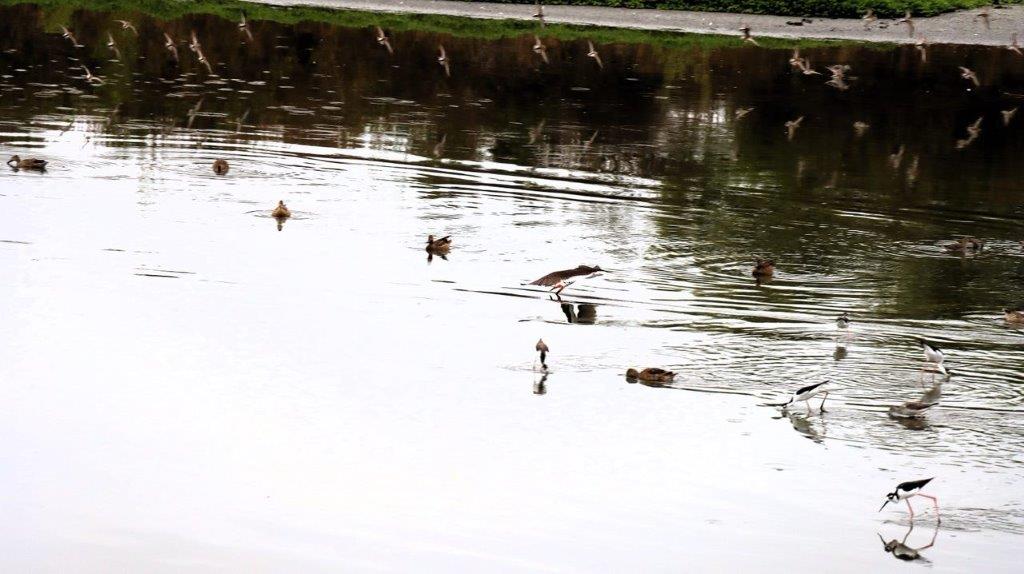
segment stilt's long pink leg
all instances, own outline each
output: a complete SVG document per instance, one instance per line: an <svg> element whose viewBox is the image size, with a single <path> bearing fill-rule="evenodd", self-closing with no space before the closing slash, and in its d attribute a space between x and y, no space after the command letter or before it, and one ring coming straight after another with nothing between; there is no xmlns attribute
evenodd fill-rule
<svg viewBox="0 0 1024 574"><path fill-rule="evenodd" d="M910 506L909 498L905 499L906 505L907 504L910 515L910 519L913 520L915 514L911 505Z"/></svg>

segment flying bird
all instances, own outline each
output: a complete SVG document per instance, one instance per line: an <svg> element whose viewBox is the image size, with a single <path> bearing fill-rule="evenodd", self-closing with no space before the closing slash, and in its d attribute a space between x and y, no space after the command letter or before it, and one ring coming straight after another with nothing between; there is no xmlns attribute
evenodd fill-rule
<svg viewBox="0 0 1024 574"><path fill-rule="evenodd" d="M242 12L240 18L238 25L239 32L245 34L250 42L254 40L244 12Z"/></svg>
<svg viewBox="0 0 1024 574"><path fill-rule="evenodd" d="M134 25L130 21L124 20L114 20L121 24L123 30L129 30L137 36L138 32Z"/></svg>
<svg viewBox="0 0 1024 574"><path fill-rule="evenodd" d="M176 44L172 37L169 34L165 33L164 34L165 41L164 46L170 53L176 63L179 59L178 51L176 45Z"/></svg>
<svg viewBox="0 0 1024 574"><path fill-rule="evenodd" d="M443 45L439 45L439 55L437 59L440 66L442 66L444 70L447 77L451 77L450 66L450 60Z"/></svg>
<svg viewBox="0 0 1024 574"><path fill-rule="evenodd" d="M532 48L533 52L539 55L542 59L545 64L549 64L549 60L546 52L546 48L539 36L535 35L535 42Z"/></svg>
<svg viewBox="0 0 1024 574"><path fill-rule="evenodd" d="M592 266L580 265L576 268L557 271L548 274L530 283L530 285L549 287L558 295L567 287L575 282L569 280L580 276L591 276L597 273L604 271L600 266Z"/></svg>
<svg viewBox="0 0 1024 574"><path fill-rule="evenodd" d="M786 121L784 125L787 130L787 140L792 141L795 135L797 129L801 124L805 116L801 116L794 120Z"/></svg>
<svg viewBox="0 0 1024 574"><path fill-rule="evenodd" d="M958 66L961 72L960 76L964 79L972 81L975 86L980 86L979 80L975 72L970 69L963 66Z"/></svg>
<svg viewBox="0 0 1024 574"><path fill-rule="evenodd" d="M380 26L376 26L376 40L378 44L386 48L389 54L393 54L394 52L388 37Z"/></svg>
<svg viewBox="0 0 1024 574"><path fill-rule="evenodd" d="M592 42L588 40L588 50L587 57L593 58L598 65L603 70L603 63L601 58Z"/></svg>

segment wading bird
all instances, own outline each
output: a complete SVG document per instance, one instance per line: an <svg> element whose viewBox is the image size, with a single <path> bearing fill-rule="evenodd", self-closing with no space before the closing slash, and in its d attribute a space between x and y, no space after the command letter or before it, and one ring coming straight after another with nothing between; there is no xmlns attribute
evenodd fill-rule
<svg viewBox="0 0 1024 574"><path fill-rule="evenodd" d="M894 491L886 495L886 499L879 511L883 510L886 505L891 502L906 501L910 515L911 521L915 514L912 507L909 502L909 499L915 496L921 496L932 500L935 508L937 520L941 522L939 511L937 498L932 496L921 493L921 491L934 478L905 482L899 484Z"/></svg>
<svg viewBox="0 0 1024 574"><path fill-rule="evenodd" d="M887 542L880 534L878 535L884 546L885 551L892 554L896 558L905 561L923 560L925 562L929 562L919 553L934 546L937 537L938 529L937 524L932 538L929 544L916 548L912 548L906 544L908 538L913 530L913 525L912 523L902 541L894 539Z"/></svg>
<svg viewBox="0 0 1024 574"><path fill-rule="evenodd" d="M990 15L987 8L983 8L979 13L975 15L974 20L981 20L984 26L986 31L990 30Z"/></svg>
<svg viewBox="0 0 1024 574"><path fill-rule="evenodd" d="M837 328L842 329L848 329L850 324L850 320L847 312L843 312L841 315L836 318L836 324Z"/></svg>
<svg viewBox="0 0 1024 574"><path fill-rule="evenodd" d="M938 404L941 397L941 382L937 382L921 396L918 400L905 402L900 405L891 406L888 413L890 417L897 418L906 418L915 419L924 417L924 412Z"/></svg>
<svg viewBox="0 0 1024 574"><path fill-rule="evenodd" d="M772 276L775 269L775 264L774 260L765 260L758 257L755 262L755 266L751 273L754 277L763 278Z"/></svg>
<svg viewBox="0 0 1024 574"><path fill-rule="evenodd" d="M551 291L555 291L557 297L565 288L574 283L571 279L575 277L586 276L588 277L604 271L600 266L594 266L580 265L576 268L557 271L548 274L528 284L537 286L552 287Z"/></svg>
<svg viewBox="0 0 1024 574"><path fill-rule="evenodd" d="M545 25L543 7L540 0L536 0L535 5L536 9L534 15L533 13L533 18L537 19L542 27Z"/></svg>
<svg viewBox="0 0 1024 574"><path fill-rule="evenodd" d="M913 37L915 29L915 25L912 18L912 14L910 10L906 10L904 17L896 21L897 25L903 24L907 25L908 29L908 37Z"/></svg>
<svg viewBox="0 0 1024 574"><path fill-rule="evenodd" d="M227 161L223 159L218 159L213 162L212 168L215 174L220 175L224 175L228 173L229 169L229 165Z"/></svg>
<svg viewBox="0 0 1024 574"><path fill-rule="evenodd" d="M791 405L797 402L805 402L809 415L811 410L809 401L817 395L824 393L823 399L819 407L820 412L825 412L824 405L829 392L828 387L831 381L823 381L823 382L803 387L794 392L788 401L782 404L783 411Z"/></svg>
<svg viewBox="0 0 1024 574"><path fill-rule="evenodd" d="M549 348L547 344L541 339L539 339L535 346L535 350L539 353L540 362L542 370L547 371L548 367L546 364L546 358Z"/></svg>
<svg viewBox="0 0 1024 574"><path fill-rule="evenodd" d="M944 353L938 346L921 338L920 342L926 363L926 369L928 365L935 365L934 371L940 372L949 378L949 372L944 366Z"/></svg>
<svg viewBox="0 0 1024 574"><path fill-rule="evenodd" d="M871 24L877 20L872 8L868 8L866 12L862 17L862 19L864 22L864 26L865 30L869 29Z"/></svg>
<svg viewBox="0 0 1024 574"><path fill-rule="evenodd" d="M121 60L121 53L117 46L112 34L108 32L108 39L107 46L114 54L116 60Z"/></svg>

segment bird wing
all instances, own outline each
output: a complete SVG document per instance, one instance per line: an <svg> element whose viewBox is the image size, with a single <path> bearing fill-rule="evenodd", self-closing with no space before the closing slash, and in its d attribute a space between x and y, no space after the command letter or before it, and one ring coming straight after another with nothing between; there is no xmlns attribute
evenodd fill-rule
<svg viewBox="0 0 1024 574"><path fill-rule="evenodd" d="M934 477L932 478L925 479L914 481L910 481L902 483L897 486L897 491L910 491L920 489L932 481Z"/></svg>
<svg viewBox="0 0 1024 574"><path fill-rule="evenodd" d="M819 383L803 387L796 391L795 395L800 395L811 391L827 383L828 381Z"/></svg>

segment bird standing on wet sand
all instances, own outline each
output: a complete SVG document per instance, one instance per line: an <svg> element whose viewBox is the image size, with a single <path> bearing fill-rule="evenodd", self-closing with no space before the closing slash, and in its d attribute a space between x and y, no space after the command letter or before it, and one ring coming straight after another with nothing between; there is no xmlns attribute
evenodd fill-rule
<svg viewBox="0 0 1024 574"><path fill-rule="evenodd" d="M939 511L937 498L932 496L921 493L921 491L934 478L905 482L899 484L894 491L886 495L886 499L879 511L883 510L886 505L890 502L906 501L910 515L911 521L915 514L912 507L909 502L909 499L915 496L921 496L932 500L935 508L937 521L941 522Z"/></svg>
<svg viewBox="0 0 1024 574"><path fill-rule="evenodd" d="M534 35L535 41L532 47L532 51L540 56L545 64L549 64L549 60L547 55L545 46L538 35Z"/></svg>
<svg viewBox="0 0 1024 574"><path fill-rule="evenodd" d="M444 70L447 77L451 77L450 66L450 60L443 45L439 45L439 55L437 59L438 63Z"/></svg>
<svg viewBox="0 0 1024 574"><path fill-rule="evenodd" d="M215 174L220 175L225 175L229 170L229 165L227 161L222 159L218 159L213 162L212 168Z"/></svg>
<svg viewBox="0 0 1024 574"><path fill-rule="evenodd" d="M435 240L435 236L431 234L428 237L425 249L428 253L442 255L447 254L450 250L452 243L451 236L445 236Z"/></svg>
<svg viewBox="0 0 1024 574"><path fill-rule="evenodd" d="M130 30L134 35L138 36L138 32L134 25L130 21L124 20L114 20L121 24L123 30Z"/></svg>
<svg viewBox="0 0 1024 574"><path fill-rule="evenodd" d="M1005 322L1012 323L1024 323L1024 307L1019 307L1015 309L1009 308L1003 308Z"/></svg>
<svg viewBox="0 0 1024 574"><path fill-rule="evenodd" d="M806 386L801 388L794 392L790 399L785 403L781 404L784 410L794 403L799 402L805 402L809 415L811 411L809 401L820 393L825 393L819 408L820 412L825 412L824 405L828 395L830 382L826 380L820 383Z"/></svg>
<svg viewBox="0 0 1024 574"><path fill-rule="evenodd" d="M587 57L593 58L598 65L603 71L603 62L594 45L591 41L588 40L588 50Z"/></svg>
<svg viewBox="0 0 1024 574"><path fill-rule="evenodd" d="M548 367L546 364L546 358L549 348L547 344L541 339L539 339L535 346L535 350L539 353L540 361L542 370L547 371Z"/></svg>
<svg viewBox="0 0 1024 574"><path fill-rule="evenodd" d="M850 324L850 320L847 312L843 312L841 315L836 318L836 324L837 328L842 329L848 329Z"/></svg>
<svg viewBox="0 0 1024 574"><path fill-rule="evenodd" d="M386 48L389 54L393 54L394 52L388 37L380 26L376 26L376 40L378 44Z"/></svg>
<svg viewBox="0 0 1024 574"><path fill-rule="evenodd" d="M568 280L574 277L585 276L590 276L603 271L599 266L593 266L579 265L577 268L557 271L548 274L528 284L540 286L552 287L551 291L555 291L555 295L560 295L561 291L575 282Z"/></svg>
<svg viewBox="0 0 1024 574"><path fill-rule="evenodd" d="M1000 112L1002 116L1004 126L1008 126L1012 120L1019 108L1015 107L1009 110L1004 110Z"/></svg>
<svg viewBox="0 0 1024 574"><path fill-rule="evenodd" d="M963 66L958 66L961 72L960 76L964 79L972 81L976 87L980 86L979 80L975 72L970 69Z"/></svg>
<svg viewBox="0 0 1024 574"><path fill-rule="evenodd" d="M785 122L784 126L786 127L787 131L787 140L792 141L795 135L797 129L801 124L805 116L800 116L799 118Z"/></svg>
<svg viewBox="0 0 1024 574"><path fill-rule="evenodd" d="M636 379L649 382L671 382L675 376L674 372L659 368L646 368L640 371L633 368L629 368L625 375L627 379Z"/></svg>
<svg viewBox="0 0 1024 574"><path fill-rule="evenodd" d="M272 212L271 216L276 219L286 219L291 217L291 213L284 203L283 200L279 200L278 204Z"/></svg>
<svg viewBox="0 0 1024 574"><path fill-rule="evenodd" d="M749 25L743 24L739 29L742 35L742 41L750 43L756 46L759 46L759 43L751 36L750 29Z"/></svg>
<svg viewBox="0 0 1024 574"><path fill-rule="evenodd" d="M13 155L6 163L16 170L20 169L37 170L43 171L48 162L44 160L33 158L27 158L23 159L18 155Z"/></svg>
<svg viewBox="0 0 1024 574"><path fill-rule="evenodd" d="M774 260L766 260L759 258L757 258L751 274L755 277L769 277L773 275L775 268L775 264Z"/></svg>
<svg viewBox="0 0 1024 574"><path fill-rule="evenodd" d="M172 37L169 34L165 33L164 34L165 41L164 46L170 53L176 63L179 59L178 51L176 45L176 44Z"/></svg>

